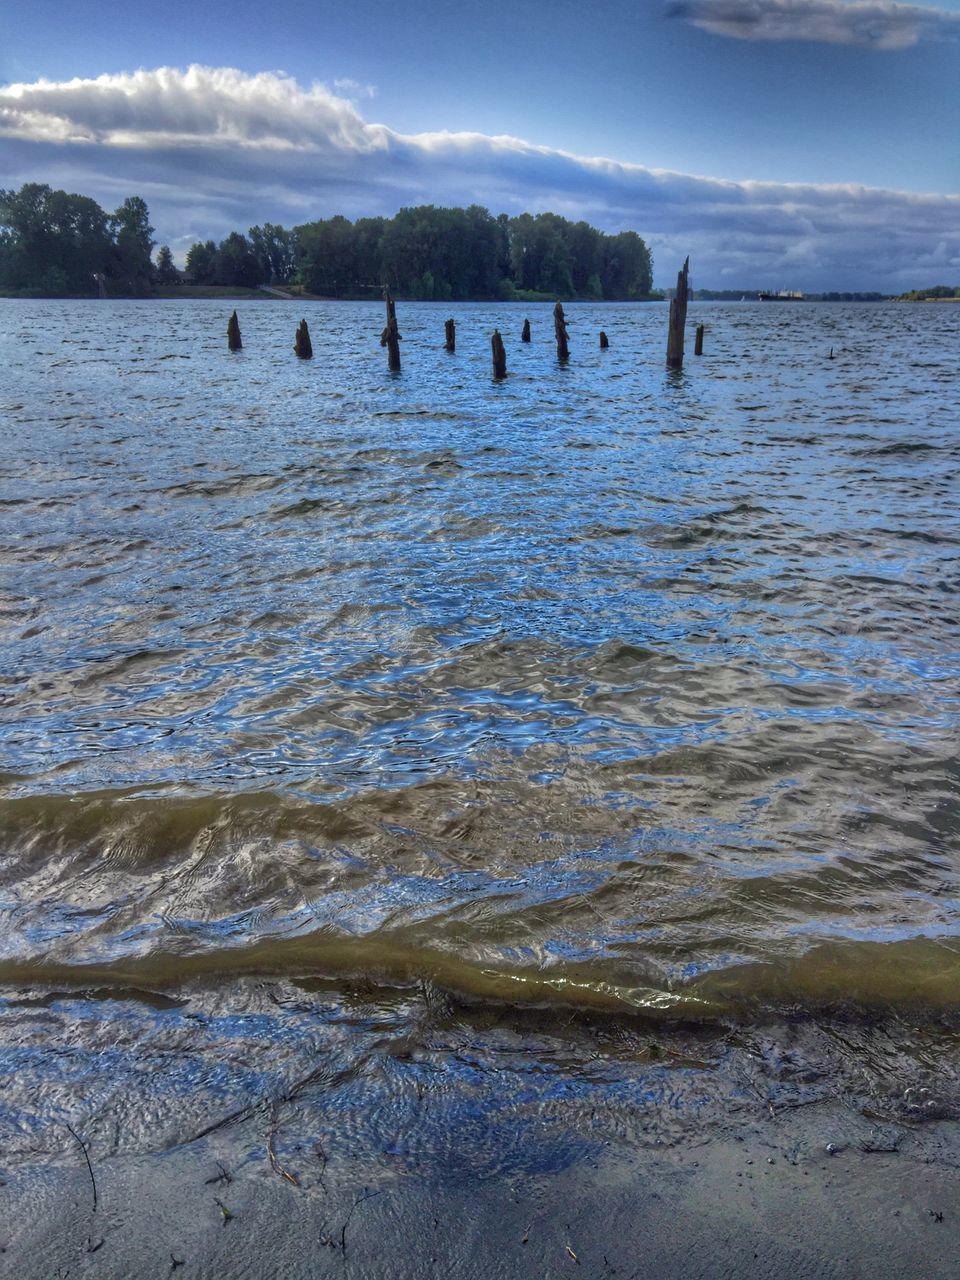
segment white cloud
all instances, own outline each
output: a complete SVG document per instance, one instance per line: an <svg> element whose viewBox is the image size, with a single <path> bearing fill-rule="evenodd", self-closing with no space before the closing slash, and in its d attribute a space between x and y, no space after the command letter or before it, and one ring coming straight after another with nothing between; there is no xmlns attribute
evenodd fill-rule
<svg viewBox="0 0 960 1280"><path fill-rule="evenodd" d="M880 51L900 50L914 46L921 40L957 39L960 35L960 14L954 11L874 0L718 0L673 0L666 10L669 16L679 18L712 34L747 40L770 41L804 41L857 46Z"/></svg>
<svg viewBox="0 0 960 1280"><path fill-rule="evenodd" d="M788 284L799 288L894 288L923 282L934 265L938 279L960 280L960 196L913 194L858 186L737 182L653 169L539 146L514 137L442 132L408 136L363 119L356 106L317 84L305 89L284 75L195 67L185 71L164 69L57 83L43 81L0 88L0 163L6 187L35 180L90 194L110 209L134 192L146 198L160 239L177 247L269 219L291 225L340 212L350 217L393 213L405 203L484 204L495 212L550 209L610 230L637 229L654 250L658 279L667 283L688 252L699 283Z"/></svg>
<svg viewBox="0 0 960 1280"><path fill-rule="evenodd" d="M75 140L125 147L198 146L236 146L307 151L328 148L357 151L377 150L386 145L386 131L361 119L354 104L317 83L305 90L293 78L269 71L252 76L230 68L209 68L195 65L184 71L164 68L61 82L39 81L0 88L0 134L43 141Z"/></svg>

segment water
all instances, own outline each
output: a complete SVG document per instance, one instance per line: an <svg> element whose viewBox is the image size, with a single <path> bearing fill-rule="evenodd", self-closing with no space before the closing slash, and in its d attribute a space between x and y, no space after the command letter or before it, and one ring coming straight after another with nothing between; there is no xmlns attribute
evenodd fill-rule
<svg viewBox="0 0 960 1280"><path fill-rule="evenodd" d="M943 1029L960 996L959 863L960 307L695 304L690 322L706 322L706 357L665 372L663 306L570 306L571 363L557 366L549 307L399 305L404 373L392 378L378 344L383 308L365 304L305 304L316 358L299 363L291 352L300 311L283 301L239 305L244 352L226 352L227 303L0 302L0 540L4 663L0 729L0 968L10 1069L44 1077L53 1114L89 1085L121 1025L137 1029L114 1085L143 1112L145 1062L160 1044L186 1046L172 1087L200 1110L295 1078L320 1037L360 1057L384 1030L408 1037L439 1004L476 1039L493 1009L499 1037L561 1036L578 1089L597 1050L615 1073L608 1018L636 1041L631 1072L651 1071L648 1035L678 1035L676 1061L700 1061L704 1037L753 1035L769 1019L843 1017L858 1024L828 1066L839 1074L876 1016L903 1027L894 1074L908 1110L932 1061L913 1033L922 1016ZM74 1046L77 1079L51 1083L50 1034ZM508 380L490 380L489 333L498 326L507 340ZM848 1076L894 1070L863 1041ZM457 354L441 350L446 314L458 320ZM529 313L535 341L517 340Z"/></svg>

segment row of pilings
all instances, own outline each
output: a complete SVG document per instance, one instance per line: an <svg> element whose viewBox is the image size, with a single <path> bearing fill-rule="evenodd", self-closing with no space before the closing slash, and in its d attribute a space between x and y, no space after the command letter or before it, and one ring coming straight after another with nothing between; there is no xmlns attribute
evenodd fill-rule
<svg viewBox="0 0 960 1280"><path fill-rule="evenodd" d="M679 273L676 294L670 305L666 362L668 368L679 369L683 365L686 316L689 294L689 258ZM386 324L381 334L380 343L387 350L388 368L391 372L401 372L400 345L401 338L396 317L396 303L385 288ZM558 359L563 363L569 360L568 336L563 305L558 300L554 308L554 325ZM500 330L495 330L491 337L491 354L494 376L499 379L507 376L506 353ZM308 359L314 354L306 320L302 319L296 333L294 352L299 358ZM232 351L242 350L242 341L237 314L234 310L227 327L228 348ZM456 351L456 321L449 317L444 326L444 349L451 353ZM702 323L696 330L695 355L703 355L704 327ZM520 341L528 344L531 340L530 320L525 318ZM601 330L599 336L600 349L609 349L608 335Z"/></svg>

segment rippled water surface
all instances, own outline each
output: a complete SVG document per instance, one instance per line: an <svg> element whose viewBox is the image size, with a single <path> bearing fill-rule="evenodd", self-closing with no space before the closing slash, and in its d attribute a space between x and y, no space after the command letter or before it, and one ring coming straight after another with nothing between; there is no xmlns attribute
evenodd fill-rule
<svg viewBox="0 0 960 1280"><path fill-rule="evenodd" d="M0 981L158 991L227 974L395 985L425 979L461 996L713 1017L771 1005L954 1006L960 993L958 878L960 489L959 306L695 305L689 320L707 323L706 355L672 376L663 369L666 314L662 306L570 306L571 363L557 365L549 307L457 306L458 352L442 351L444 310L401 303L404 373L390 377L378 341L382 309L368 304L307 304L315 360L294 359L295 304L240 304L244 352L228 354L224 334L230 303L0 303L0 423L3 682L0 709ZM496 325L506 335L509 378L491 381L488 336ZM528 311L535 341L517 341Z"/></svg>

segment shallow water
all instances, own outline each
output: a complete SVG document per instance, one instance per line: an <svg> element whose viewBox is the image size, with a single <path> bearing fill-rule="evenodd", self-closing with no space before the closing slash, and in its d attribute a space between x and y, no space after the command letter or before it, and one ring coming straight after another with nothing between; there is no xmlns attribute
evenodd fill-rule
<svg viewBox="0 0 960 1280"><path fill-rule="evenodd" d="M240 306L244 352L225 351L226 303L0 303L4 683L0 725L0 980L161 988L201 975L376 975L379 982L428 980L469 996L712 1017L774 1004L953 1008L960 993L958 882L960 487L957 307L694 305L690 320L707 322L706 357L665 373L663 306L570 306L571 363L557 366L549 307L456 306L458 353L441 350L444 308L402 304L403 375L388 376L378 341L382 310L367 304L307 304L316 359L293 358L294 308L280 301ZM487 336L496 324L507 337L509 378L492 383ZM516 340L529 312L535 342Z"/></svg>

